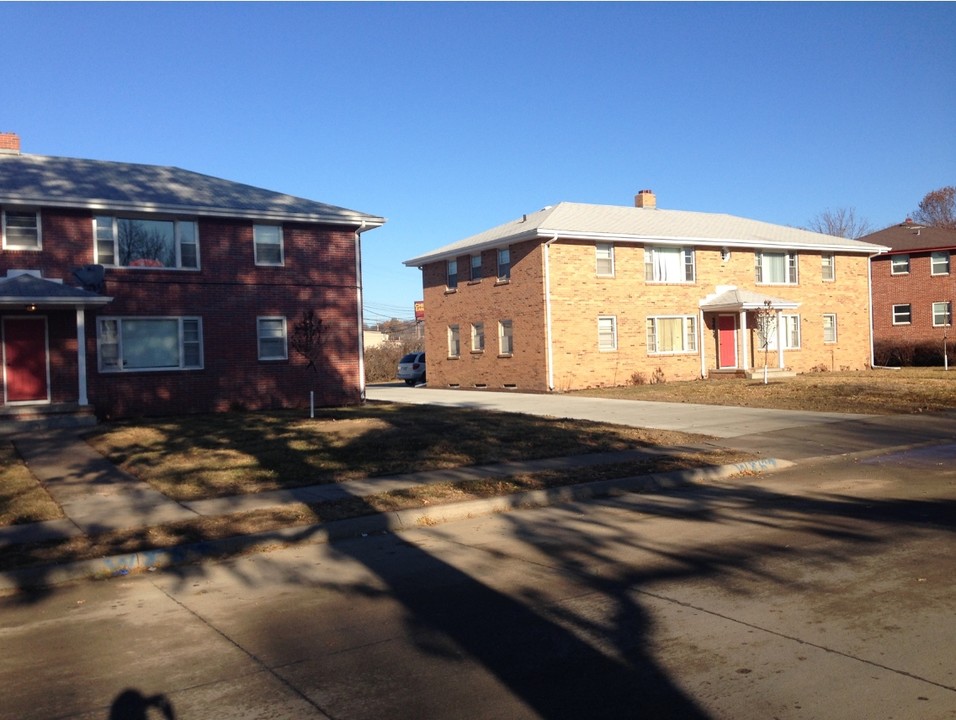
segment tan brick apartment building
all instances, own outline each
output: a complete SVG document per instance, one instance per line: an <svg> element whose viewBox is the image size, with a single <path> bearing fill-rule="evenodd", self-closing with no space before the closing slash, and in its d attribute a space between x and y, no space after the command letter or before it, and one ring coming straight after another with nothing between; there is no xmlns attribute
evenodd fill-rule
<svg viewBox="0 0 956 720"><path fill-rule="evenodd" d="M941 348L944 335L952 339L952 311L956 293L956 268L952 268L953 254L956 250L956 230L922 226L909 219L902 223L866 236L862 241L889 246L889 252L874 258L872 264L874 339L876 343L903 344L938 343Z"/></svg>
<svg viewBox="0 0 956 720"><path fill-rule="evenodd" d="M765 361L773 371L805 372L817 369L865 368L871 360L868 259L884 247L727 215L657 209L653 192L641 191L633 207L560 203L404 262L423 270L429 385L447 387L558 391L641 382L696 379L722 373L762 374Z"/></svg>

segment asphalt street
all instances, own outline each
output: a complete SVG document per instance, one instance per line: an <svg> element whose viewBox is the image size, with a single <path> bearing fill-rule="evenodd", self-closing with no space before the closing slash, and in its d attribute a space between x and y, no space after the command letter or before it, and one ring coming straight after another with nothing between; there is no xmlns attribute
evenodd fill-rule
<svg viewBox="0 0 956 720"><path fill-rule="evenodd" d="M0 718L331 718L338 720L397 718L805 718L951 720L956 717L956 445L923 432L919 446L830 455L772 475L746 477L662 493L626 494L605 500L480 517L410 531L285 549L232 560L0 598ZM930 417L927 426L942 432L942 420Z"/></svg>

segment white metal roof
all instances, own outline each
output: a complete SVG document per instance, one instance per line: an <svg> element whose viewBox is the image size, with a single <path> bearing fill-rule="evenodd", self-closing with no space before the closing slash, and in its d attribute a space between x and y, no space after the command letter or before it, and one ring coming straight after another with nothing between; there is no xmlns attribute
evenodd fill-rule
<svg viewBox="0 0 956 720"><path fill-rule="evenodd" d="M460 255L531 239L549 240L555 238L570 240L578 239L591 241L672 244L737 248L771 248L776 247L798 250L875 254L886 251L887 247L726 214L562 202L405 261L405 266L420 266L430 262L453 258Z"/></svg>

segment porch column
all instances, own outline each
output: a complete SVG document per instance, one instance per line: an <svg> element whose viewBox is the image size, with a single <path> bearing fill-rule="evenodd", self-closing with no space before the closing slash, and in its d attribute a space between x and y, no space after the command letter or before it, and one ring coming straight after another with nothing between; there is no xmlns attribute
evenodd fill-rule
<svg viewBox="0 0 956 720"><path fill-rule="evenodd" d="M749 370L749 350L747 320L747 310L741 310L739 317L739 324L741 336L740 344L742 349L742 361L739 365L743 371Z"/></svg>
<svg viewBox="0 0 956 720"><path fill-rule="evenodd" d="M84 406L89 404L87 393L87 371L86 354L85 331L85 315L83 307L79 306L76 309L76 325L78 346L77 351L78 393L78 401L79 405Z"/></svg>
<svg viewBox="0 0 956 720"><path fill-rule="evenodd" d="M782 324L782 313L780 309L776 309L775 314L775 319L777 335L778 361L778 368L783 371L784 368L784 339L785 333Z"/></svg>

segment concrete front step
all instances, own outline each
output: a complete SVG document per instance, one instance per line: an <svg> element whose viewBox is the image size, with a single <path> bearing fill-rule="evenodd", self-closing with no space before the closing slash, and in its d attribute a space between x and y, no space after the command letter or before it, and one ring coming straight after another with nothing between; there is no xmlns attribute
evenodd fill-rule
<svg viewBox="0 0 956 720"><path fill-rule="evenodd" d="M0 407L0 435L7 435L54 429L92 427L98 422L92 406L80 406L74 403L61 403L57 404L14 406Z"/></svg>

